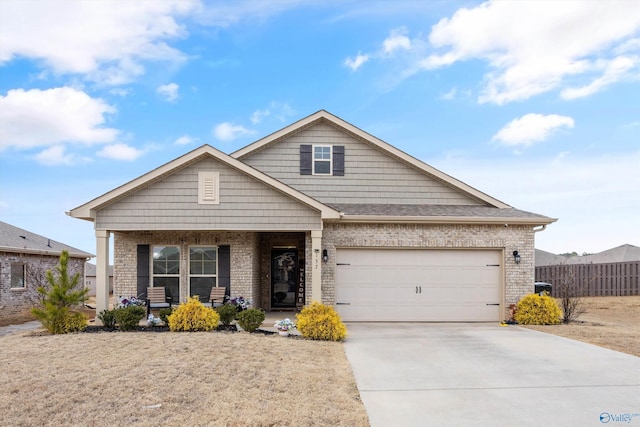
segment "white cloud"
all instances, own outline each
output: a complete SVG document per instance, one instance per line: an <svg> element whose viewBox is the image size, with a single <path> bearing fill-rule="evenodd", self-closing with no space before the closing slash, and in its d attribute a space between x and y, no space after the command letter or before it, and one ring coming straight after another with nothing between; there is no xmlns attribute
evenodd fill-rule
<svg viewBox="0 0 640 427"><path fill-rule="evenodd" d="M167 101L171 102L177 100L178 96L179 85L175 83L170 83L168 84L159 86L156 90L157 93L164 97Z"/></svg>
<svg viewBox="0 0 640 427"><path fill-rule="evenodd" d="M174 0L131 2L118 3L116 8L111 1L95 1L69 0L50 2L24 0L3 2L0 18L4 46L0 52L0 64L21 57L37 60L57 74L80 74L89 80L108 85L118 85L131 81L145 72L143 62L148 61L163 61L178 62L185 60L185 55L167 43L186 36L185 28L175 20L196 11L200 6L197 0Z"/></svg>
<svg viewBox="0 0 640 427"><path fill-rule="evenodd" d="M215 126L213 130L213 135L218 139L225 142L232 141L238 138L243 136L247 136L255 134L255 131L247 129L240 125L235 125L226 121Z"/></svg>
<svg viewBox="0 0 640 427"><path fill-rule="evenodd" d="M121 88L117 87L118 88L114 88L109 91L112 95L124 97L130 95L128 94L132 93L132 90L130 89Z"/></svg>
<svg viewBox="0 0 640 427"><path fill-rule="evenodd" d="M286 122L290 117L296 113L296 112L291 106L286 103L277 101L271 101L267 108L260 110L260 109L253 112L250 118L252 124L257 124L267 117L272 117L276 119L280 122Z"/></svg>
<svg viewBox="0 0 640 427"><path fill-rule="evenodd" d="M392 30L389 37L383 41L383 52L386 54L391 54L397 50L407 50L411 49L411 41L406 35L407 29L403 27Z"/></svg>
<svg viewBox="0 0 640 427"><path fill-rule="evenodd" d="M174 144L179 145L188 145L198 141L200 140L198 138L194 138L188 135L183 135L175 140Z"/></svg>
<svg viewBox="0 0 640 427"><path fill-rule="evenodd" d="M117 144L108 145L98 152L97 154L102 157L118 160L129 161L135 160L143 154L144 152L126 144L120 143L115 143Z"/></svg>
<svg viewBox="0 0 640 427"><path fill-rule="evenodd" d="M47 148L35 156L35 159L40 163L44 165L50 166L67 165L72 165L74 162L74 155L66 153L66 148L61 145L58 145Z"/></svg>
<svg viewBox="0 0 640 427"><path fill-rule="evenodd" d="M68 87L62 87L45 90L35 89L28 90L18 89L8 91L7 95L0 98L0 150L11 147L21 149L65 143L81 143L88 144L113 142L120 132L116 129L104 127L107 115L115 113L116 109L100 99L92 98L84 92Z"/></svg>
<svg viewBox="0 0 640 427"><path fill-rule="evenodd" d="M365 63L369 60L369 56L365 54L361 54L359 51L358 55L354 58L349 57L345 59L344 64L346 66L352 70L352 71L356 71L357 70Z"/></svg>
<svg viewBox="0 0 640 427"><path fill-rule="evenodd" d="M263 118L267 117L270 115L270 111L267 109L263 109L265 110L257 110L252 114L250 119L253 124L257 124L261 122Z"/></svg>
<svg viewBox="0 0 640 427"><path fill-rule="evenodd" d="M493 136L492 140L500 142L508 146L528 146L546 139L552 134L563 127L570 128L574 128L574 121L571 117L556 115L546 115L530 113L513 120L509 123Z"/></svg>
<svg viewBox="0 0 640 427"><path fill-rule="evenodd" d="M561 97L568 100L592 95L603 88L620 80L635 67L637 66L640 61L640 57L636 58L622 57L618 57L610 61L601 61L606 62L602 76L594 80L589 84L585 86L577 88L570 88L566 89L561 92Z"/></svg>
<svg viewBox="0 0 640 427"><path fill-rule="evenodd" d="M484 76L484 86L478 101L500 104L526 99L571 83L571 78L587 78L593 81L583 90L565 92L565 98L587 95L638 72L637 44L631 43L640 29L640 2L624 1L561 1L555 2L533 1L489 1L471 9L461 8L450 18L443 19L433 27L429 40L432 46L442 51L429 56L420 63L424 69L433 69L472 59L486 60L493 69ZM631 62L622 60L622 54L636 51L635 59ZM604 69L598 75L598 68Z"/></svg>

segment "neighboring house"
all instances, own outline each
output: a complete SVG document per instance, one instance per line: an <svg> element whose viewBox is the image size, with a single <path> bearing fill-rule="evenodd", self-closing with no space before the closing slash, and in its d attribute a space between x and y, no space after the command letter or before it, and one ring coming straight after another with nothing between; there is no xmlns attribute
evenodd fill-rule
<svg viewBox="0 0 640 427"><path fill-rule="evenodd" d="M96 296L96 265L88 262L85 265L85 287L89 289L88 296ZM109 293L113 293L113 267L111 264L108 269L109 279Z"/></svg>
<svg viewBox="0 0 640 427"><path fill-rule="evenodd" d="M113 233L115 294L140 295L149 286L164 286L176 300L184 301L194 293L205 299L212 285L225 286L231 296L247 296L255 306L267 310L295 310L315 300L335 306L345 321L499 321L508 316L508 307L534 287L534 235L556 219L518 210L428 165L326 111L320 111L228 155L206 144L69 212L72 217L94 222L97 245L97 311L108 306L107 269L111 237Z"/></svg>
<svg viewBox="0 0 640 427"><path fill-rule="evenodd" d="M535 266L546 266L564 264L593 264L616 263L622 263L627 262L640 261L640 247L628 244L626 244L594 254L580 256L558 255L537 249L535 252L536 255Z"/></svg>
<svg viewBox="0 0 640 427"><path fill-rule="evenodd" d="M599 253L581 256L555 255L544 251L536 250L535 276L537 281L550 282L557 289L552 291L552 295L557 295L565 288L581 296L617 296L640 295L640 247L626 244Z"/></svg>
<svg viewBox="0 0 640 427"><path fill-rule="evenodd" d="M47 270L54 270L59 263L59 258L63 250L67 250L69 254L68 270L70 275L80 273L84 278L84 263L94 255L0 221L0 318L6 319L22 313L33 307L38 300L37 287L46 284L45 274Z"/></svg>

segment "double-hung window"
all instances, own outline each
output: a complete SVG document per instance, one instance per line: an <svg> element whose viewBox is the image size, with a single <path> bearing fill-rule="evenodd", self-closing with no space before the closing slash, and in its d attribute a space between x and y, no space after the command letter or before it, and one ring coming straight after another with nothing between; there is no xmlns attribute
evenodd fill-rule
<svg viewBox="0 0 640 427"><path fill-rule="evenodd" d="M198 295L201 302L207 302L211 292L211 288L216 286L217 268L217 247L213 246L191 246L189 249L189 296Z"/></svg>
<svg viewBox="0 0 640 427"><path fill-rule="evenodd" d="M313 175L331 175L332 171L332 146L328 145L313 145Z"/></svg>
<svg viewBox="0 0 640 427"><path fill-rule="evenodd" d="M315 145L309 144L300 144L300 175L335 176L345 176L345 146L341 145L319 144Z"/></svg>
<svg viewBox="0 0 640 427"><path fill-rule="evenodd" d="M172 297L174 303L179 301L180 263L180 248L177 246L153 246L152 274L152 285L155 287L165 287L165 291L167 295Z"/></svg>

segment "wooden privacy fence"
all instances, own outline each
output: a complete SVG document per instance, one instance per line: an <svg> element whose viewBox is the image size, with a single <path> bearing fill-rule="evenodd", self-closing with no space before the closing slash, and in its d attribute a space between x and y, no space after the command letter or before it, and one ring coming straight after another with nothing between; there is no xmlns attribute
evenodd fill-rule
<svg viewBox="0 0 640 427"><path fill-rule="evenodd" d="M580 296L623 296L640 295L640 261L598 264L565 264L535 267L535 280L554 284L554 291L556 286L573 280L573 285L579 290ZM552 291L552 296L556 293Z"/></svg>

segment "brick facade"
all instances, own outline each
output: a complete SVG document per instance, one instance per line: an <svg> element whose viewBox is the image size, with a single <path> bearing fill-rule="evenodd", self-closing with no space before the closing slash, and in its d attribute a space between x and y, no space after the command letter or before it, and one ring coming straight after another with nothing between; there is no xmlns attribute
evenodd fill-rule
<svg viewBox="0 0 640 427"><path fill-rule="evenodd" d="M329 262L323 265L322 278L322 288L323 302L327 304L335 304L335 266L336 248L370 248L375 247L398 248L453 249L502 249L504 258L503 266L503 286L505 319L509 314L509 304L515 304L524 295L532 292L534 279L534 232L532 226L474 225L436 225L414 224L348 224L328 223L323 232L323 249L328 250ZM512 254L515 249L521 254L521 263L515 264Z"/></svg>
<svg viewBox="0 0 640 427"><path fill-rule="evenodd" d="M6 252L0 254L0 319L7 319L28 312L39 300L38 287L47 283L45 276L47 270L54 270L59 262L59 256L52 256ZM25 288L11 288L11 263L22 263L26 265ZM69 276L80 273L79 287L84 286L84 269L85 259L69 258L68 265Z"/></svg>
<svg viewBox="0 0 640 427"><path fill-rule="evenodd" d="M258 294L257 280L259 257L257 248L258 240L257 233L245 232L177 232L169 231L165 232L114 232L114 296L122 295L124 296L137 295L137 244L179 246L180 250L181 263L180 268L180 301L185 301L188 297L188 288L182 284L188 283L188 249L190 245L229 245L231 253L231 297L241 295L255 301Z"/></svg>
<svg viewBox="0 0 640 427"><path fill-rule="evenodd" d="M375 248L490 249L503 250L503 307L507 318L509 304L514 304L524 295L531 292L534 279L534 232L532 226L474 225L377 224L349 224L327 223L323 232L322 249L328 250L329 262L322 265L322 298L324 303L333 305L335 301L335 266L336 248ZM136 260L136 249L138 244L160 245L175 245L181 247L181 283L188 283L188 245L229 245L231 249L231 296L241 295L252 300L255 307L270 309L270 251L273 246L297 246L300 259L311 260L311 233L193 232L117 232L114 241L114 255L115 295L134 295L137 289ZM312 294L310 275L306 275L306 304L310 303ZM512 253L515 249L522 255L520 264L514 264ZM182 285L180 297L183 302L187 297L187 287Z"/></svg>

